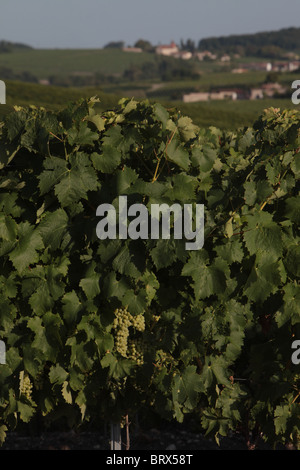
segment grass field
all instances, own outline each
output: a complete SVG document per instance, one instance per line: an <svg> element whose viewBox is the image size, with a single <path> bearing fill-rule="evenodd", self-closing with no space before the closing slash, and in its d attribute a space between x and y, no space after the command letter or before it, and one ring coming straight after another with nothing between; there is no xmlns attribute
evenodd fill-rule
<svg viewBox="0 0 300 470"><path fill-rule="evenodd" d="M140 65L146 62L151 62L158 59L156 55L148 53L130 53L117 49L71 49L67 50L63 49L29 49L21 52L17 51L10 53L4 53L0 54L0 66L9 68L16 73L27 71L34 75L39 79L44 79L54 75L59 76L63 76L79 72L110 74L122 74L124 70L132 65Z"/></svg>

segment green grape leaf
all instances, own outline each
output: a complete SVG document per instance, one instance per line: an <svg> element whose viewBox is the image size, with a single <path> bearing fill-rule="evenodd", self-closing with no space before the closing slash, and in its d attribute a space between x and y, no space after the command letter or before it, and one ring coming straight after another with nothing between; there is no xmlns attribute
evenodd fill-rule
<svg viewBox="0 0 300 470"><path fill-rule="evenodd" d="M119 380L126 376L130 374L131 370L134 365L134 361L131 361L127 359L117 359L113 354L109 353L107 353L101 361L101 364L103 368L109 367L109 375L113 378Z"/></svg>
<svg viewBox="0 0 300 470"><path fill-rule="evenodd" d="M17 239L15 244L15 248L9 253L9 257L14 266L19 273L23 271L31 265L37 262L39 258L38 251L43 249L44 245L41 237L37 230L27 222L21 222L18 227Z"/></svg>
<svg viewBox="0 0 300 470"><path fill-rule="evenodd" d="M73 402L73 400L71 390L68 382L66 380L62 385L62 395L67 404L72 404Z"/></svg>
<svg viewBox="0 0 300 470"><path fill-rule="evenodd" d="M103 145L101 148L101 153L92 152L91 159L95 169L103 173L113 173L116 168L118 167L121 162L122 155L120 151L115 147L111 145Z"/></svg>
<svg viewBox="0 0 300 470"><path fill-rule="evenodd" d="M89 158L84 152L78 152L74 155L71 155L69 160L71 168L66 170L59 183L55 184L55 193L62 207L65 207L75 202L78 202L81 198L88 199L87 195L88 191L94 191L98 189L99 185L96 173L90 162Z"/></svg>
<svg viewBox="0 0 300 470"><path fill-rule="evenodd" d="M175 136L168 145L166 151L167 159L174 163L181 168L187 171L189 167L190 161L188 152L182 147Z"/></svg>
<svg viewBox="0 0 300 470"><path fill-rule="evenodd" d="M248 225L244 232L243 237L245 244L251 255L260 252L268 251L271 255L275 255L278 259L281 256L283 248L281 231L279 226L276 222L272 221L272 215L261 211L253 215L249 215L247 219L248 221Z"/></svg>
<svg viewBox="0 0 300 470"><path fill-rule="evenodd" d="M3 240L13 241L16 239L17 231L17 224L13 218L9 216L2 213L1 215L0 213L0 238L5 239Z"/></svg>
<svg viewBox="0 0 300 470"><path fill-rule="evenodd" d="M81 146L94 145L94 141L99 139L99 136L97 132L93 132L88 126L86 122L81 122L79 126L79 129L73 128L69 129L68 134L68 141L71 146L77 145Z"/></svg>
<svg viewBox="0 0 300 470"><path fill-rule="evenodd" d="M64 209L60 208L53 212L48 212L39 224L38 230L43 240L45 247L49 247L53 251L59 248L62 240L67 231L68 227L68 216Z"/></svg>
<svg viewBox="0 0 300 470"><path fill-rule="evenodd" d="M82 305L75 291L73 289L72 291L65 294L62 299L63 305L62 309L64 318L68 324L75 322L78 318L78 315L82 308Z"/></svg>
<svg viewBox="0 0 300 470"><path fill-rule="evenodd" d="M67 372L61 365L57 364L56 365L52 365L49 372L49 378L51 383L53 384L57 384L62 385L66 380L68 376L68 374Z"/></svg>
<svg viewBox="0 0 300 470"><path fill-rule="evenodd" d="M195 146L192 151L191 160L191 162L194 167L199 167L200 172L207 172L211 171L217 158L217 154L216 150L213 149L208 146L204 146L203 148Z"/></svg>

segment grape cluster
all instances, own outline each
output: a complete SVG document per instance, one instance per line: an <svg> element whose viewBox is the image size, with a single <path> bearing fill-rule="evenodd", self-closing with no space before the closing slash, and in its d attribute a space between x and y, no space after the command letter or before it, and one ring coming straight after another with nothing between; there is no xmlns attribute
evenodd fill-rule
<svg viewBox="0 0 300 470"><path fill-rule="evenodd" d="M144 343L141 338L140 338L133 340L129 340L128 345L128 357L136 362L137 365L143 365L144 361Z"/></svg>
<svg viewBox="0 0 300 470"><path fill-rule="evenodd" d="M163 350L161 349L156 351L156 364L159 366L167 365L168 362L169 364L170 359L169 354Z"/></svg>
<svg viewBox="0 0 300 470"><path fill-rule="evenodd" d="M133 344L138 340L130 340L130 351L129 348L129 342L128 340L130 331L129 330L130 327L132 327L137 331L142 333L145 329L145 320L143 315L141 314L135 316L131 315L127 308L120 308L115 310L115 318L113 323L113 327L116 332L115 341L115 345L116 351L124 357L134 358L138 364L142 361L142 357L140 352L138 352L137 345Z"/></svg>
<svg viewBox="0 0 300 470"><path fill-rule="evenodd" d="M26 397L27 399L31 399L32 389L33 388L30 378L26 372L22 371L21 371L19 375L19 389L20 395L22 395Z"/></svg>
<svg viewBox="0 0 300 470"><path fill-rule="evenodd" d="M143 332L145 329L145 319L143 315L139 314L139 315L132 317L132 324L134 328L138 331Z"/></svg>

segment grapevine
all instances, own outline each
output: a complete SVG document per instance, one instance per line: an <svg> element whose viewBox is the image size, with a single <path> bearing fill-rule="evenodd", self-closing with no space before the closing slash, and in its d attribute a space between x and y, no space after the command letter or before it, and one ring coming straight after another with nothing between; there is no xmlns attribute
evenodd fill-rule
<svg viewBox="0 0 300 470"><path fill-rule="evenodd" d="M60 420L65 410L69 421L77 425L96 419L117 421L141 409L181 422L192 412L208 436L226 436L233 430L239 430L248 436L256 432L273 445L290 441L299 446L299 366L291 361L291 343L300 338L299 247L299 184L300 114L295 111L267 109L251 127L230 132L214 128L200 129L187 117L175 110L168 110L159 104L122 99L116 109L98 114L96 110L97 99L93 98L70 104L64 111L54 112L38 108L15 108L0 127L0 336L6 347L6 364L1 365L0 437L3 441L6 428L30 422L40 409L44 420ZM201 250L187 251L183 239L99 239L96 234L98 204L106 203L116 206L120 195L127 195L128 204L203 204L205 209L204 246Z"/></svg>

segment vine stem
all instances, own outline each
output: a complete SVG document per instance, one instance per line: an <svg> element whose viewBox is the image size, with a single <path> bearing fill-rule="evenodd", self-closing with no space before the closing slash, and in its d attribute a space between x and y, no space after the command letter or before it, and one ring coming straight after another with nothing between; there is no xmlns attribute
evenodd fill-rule
<svg viewBox="0 0 300 470"><path fill-rule="evenodd" d="M154 150L155 155L158 161L156 167L154 175L152 181L152 183L156 181L157 180L159 175L157 175L158 171L162 158L158 158L156 151ZM167 160L167 154L166 156L167 149L173 138L177 130L176 128L172 133L166 144L166 146L164 152L165 161L163 166L163 168ZM161 175L161 172L160 173Z"/></svg>
<svg viewBox="0 0 300 470"><path fill-rule="evenodd" d="M57 139L61 142L65 142L63 140L56 135L50 131L49 134L56 138Z"/></svg>
<svg viewBox="0 0 300 470"><path fill-rule="evenodd" d="M154 175L152 181L152 183L157 180L157 176L158 170L160 164L161 158L158 158L157 154L154 148L154 152L157 159L158 160L157 163Z"/></svg>
<svg viewBox="0 0 300 470"><path fill-rule="evenodd" d="M126 435L126 450L129 450L130 448L130 442L129 427L130 423L129 420L128 415L127 413L125 419Z"/></svg>
<svg viewBox="0 0 300 470"><path fill-rule="evenodd" d="M297 399L300 395L300 390L298 393L294 398L292 402L292 404L296 402Z"/></svg>
<svg viewBox="0 0 300 470"><path fill-rule="evenodd" d="M273 192L266 200L261 206L260 209L260 211L262 211L267 203L269 202L277 190L279 186L280 188L281 180L283 179L287 172L287 170L286 170L281 177L276 186L277 186L275 190ZM280 176L279 174L278 179Z"/></svg>

